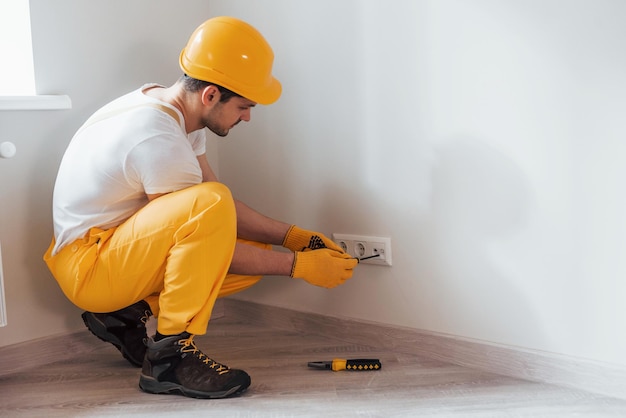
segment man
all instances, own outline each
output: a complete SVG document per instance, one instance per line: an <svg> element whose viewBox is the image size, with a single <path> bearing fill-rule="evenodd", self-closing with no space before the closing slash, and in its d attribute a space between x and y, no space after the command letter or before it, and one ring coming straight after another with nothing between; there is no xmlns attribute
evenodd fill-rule
<svg viewBox="0 0 626 418"><path fill-rule="evenodd" d="M110 103L94 114L75 134L61 162L53 196L54 238L43 259L69 300L86 311L81 315L88 329L102 340L114 344L131 363L142 368L139 385L147 393L173 393L202 398L219 398L242 393L251 383L247 373L215 362L196 347L192 337L204 334L216 299L253 286L264 275L280 275L303 279L312 284L332 289L351 277L357 261L322 234L268 218L235 199L210 169L205 152L205 127L220 136L226 136L237 123L250 120L251 109L257 104L272 104L281 94L281 84L272 76L273 52L263 37L253 26L232 17L211 18L197 28L179 57L184 75L171 87L149 84ZM147 339L145 324L150 315L157 317L156 336ZM280 245L292 251L271 252L271 245Z"/></svg>

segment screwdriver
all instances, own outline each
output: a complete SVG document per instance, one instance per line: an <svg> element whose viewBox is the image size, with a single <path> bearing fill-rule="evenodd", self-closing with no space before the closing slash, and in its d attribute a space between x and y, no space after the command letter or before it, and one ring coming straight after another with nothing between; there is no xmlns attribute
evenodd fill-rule
<svg viewBox="0 0 626 418"><path fill-rule="evenodd" d="M319 369L338 371L344 370L355 371L364 371L377 370L381 369L382 365L379 359L340 359L336 358L331 361L323 361L309 362L308 367Z"/></svg>
<svg viewBox="0 0 626 418"><path fill-rule="evenodd" d="M375 255L359 258L355 258L359 261L358 262L369 259L377 257L381 256L379 255L381 254L377 254Z"/></svg>

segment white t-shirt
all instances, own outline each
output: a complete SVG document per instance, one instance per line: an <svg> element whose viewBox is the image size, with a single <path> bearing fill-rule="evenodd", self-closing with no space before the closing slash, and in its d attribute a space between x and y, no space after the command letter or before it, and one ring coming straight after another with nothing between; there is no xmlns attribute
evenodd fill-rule
<svg viewBox="0 0 626 418"><path fill-rule="evenodd" d="M62 159L54 188L53 203L53 216L56 245L52 253L56 254L62 247L86 235L90 228L97 227L105 230L119 225L148 203L147 194L167 193L182 189L202 182L202 172L196 157L206 152L206 140L204 128L189 134L185 132L183 115L175 107L143 94L143 90L156 85L150 84L117 99L103 107L95 115L104 115L94 122L86 122L72 139ZM180 123L164 111L144 104L157 103L171 108L179 115Z"/></svg>

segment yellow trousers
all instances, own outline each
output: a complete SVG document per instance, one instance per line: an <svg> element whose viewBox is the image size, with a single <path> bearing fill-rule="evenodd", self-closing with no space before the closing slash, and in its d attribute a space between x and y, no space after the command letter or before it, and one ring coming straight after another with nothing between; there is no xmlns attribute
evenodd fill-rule
<svg viewBox="0 0 626 418"><path fill-rule="evenodd" d="M119 226L108 230L92 228L86 237L64 247L52 257L53 242L43 258L68 299L80 308L93 312L111 312L128 306L140 300L146 300L157 318L157 331L165 335L173 335L185 331L197 335L205 334L216 299L248 288L260 280L261 276L248 276L228 274L236 242L237 228L235 205L229 189L222 184L213 182L201 184L162 196L152 201ZM270 250L272 245L246 241L244 242Z"/></svg>

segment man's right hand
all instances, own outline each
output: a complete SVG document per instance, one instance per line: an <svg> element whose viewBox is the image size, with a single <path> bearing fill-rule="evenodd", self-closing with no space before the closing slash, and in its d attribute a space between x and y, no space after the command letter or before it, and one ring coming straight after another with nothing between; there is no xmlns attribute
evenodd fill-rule
<svg viewBox="0 0 626 418"><path fill-rule="evenodd" d="M347 280L352 277L353 269L358 263L357 259L352 257L348 254L339 252L328 248L294 253L294 261L291 274L292 278L301 278L314 285L327 288L332 288L342 284Z"/></svg>

